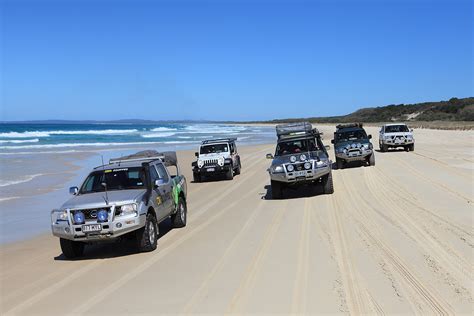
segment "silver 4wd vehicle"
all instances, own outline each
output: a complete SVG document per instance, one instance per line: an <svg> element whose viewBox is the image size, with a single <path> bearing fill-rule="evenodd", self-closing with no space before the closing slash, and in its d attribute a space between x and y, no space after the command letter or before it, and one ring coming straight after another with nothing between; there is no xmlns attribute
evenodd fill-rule
<svg viewBox="0 0 474 316"><path fill-rule="evenodd" d="M240 157L237 151L237 147L235 143L236 138L225 138L221 139L203 140L198 152L194 153L198 160L192 162L193 178L194 182L201 182L206 177L221 175L225 175L228 180L232 180L234 176L240 174L241 170L241 164Z"/></svg>
<svg viewBox="0 0 474 316"><path fill-rule="evenodd" d="M407 124L399 123L392 124L386 124L382 126L379 135L379 146L381 151L384 152L388 151L389 148L394 148L403 147L407 151L414 151L414 143L413 130L408 128Z"/></svg>
<svg viewBox="0 0 474 316"><path fill-rule="evenodd" d="M187 186L185 177L179 173L176 152L169 152L159 153L155 151L144 151L128 156L110 160L109 164L94 168L85 180L80 188L76 187L70 188L70 193L75 195L60 207L51 212L51 226L53 235L59 237L62 251L66 258L81 256L87 243L109 240L116 240L125 235L135 240L138 251L151 251L157 248L158 230L158 224L170 216L173 227L184 227L186 223L187 212L186 203L186 196ZM170 174L170 170L176 170L175 174Z"/></svg>
<svg viewBox="0 0 474 316"><path fill-rule="evenodd" d="M288 187L296 187L300 185L322 185L324 193L329 194L333 194L332 163L327 152L327 148L323 145L319 131L306 121L301 123L285 124L276 126L276 131L278 139L275 155L267 154L267 159L272 159L272 164L268 170L271 180L272 198L279 199L283 197L283 190Z"/></svg>
<svg viewBox="0 0 474 316"><path fill-rule="evenodd" d="M340 124L336 126L336 131L334 134L334 139L331 141L334 145L337 168L342 169L347 162L359 161L371 166L375 166L375 155L373 150L373 146L370 140L372 136L367 134L361 123L352 123L350 124Z"/></svg>

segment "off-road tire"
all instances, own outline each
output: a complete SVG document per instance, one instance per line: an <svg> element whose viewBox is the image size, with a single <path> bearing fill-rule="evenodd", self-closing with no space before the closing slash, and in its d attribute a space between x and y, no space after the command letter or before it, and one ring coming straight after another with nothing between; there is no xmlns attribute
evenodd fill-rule
<svg viewBox="0 0 474 316"><path fill-rule="evenodd" d="M368 161L368 165L371 166L375 166L375 155L373 152L369 157Z"/></svg>
<svg viewBox="0 0 474 316"><path fill-rule="evenodd" d="M384 144L382 144L381 152L382 151L383 152L387 152L388 150L388 146Z"/></svg>
<svg viewBox="0 0 474 316"><path fill-rule="evenodd" d="M414 144L410 144L412 145L409 145L409 151L414 151Z"/></svg>
<svg viewBox="0 0 474 316"><path fill-rule="evenodd" d="M145 225L142 229L137 230L136 235L137 250L140 252L149 252L154 250L157 248L158 232L158 225L157 221L155 217L152 213L147 213Z"/></svg>
<svg viewBox="0 0 474 316"><path fill-rule="evenodd" d="M62 252L67 259L73 259L82 256L84 251L85 243L77 241L73 241L66 239L60 238L60 245Z"/></svg>
<svg viewBox="0 0 474 316"><path fill-rule="evenodd" d="M339 170L344 168L344 160L336 157L336 165L338 170Z"/></svg>
<svg viewBox="0 0 474 316"><path fill-rule="evenodd" d="M241 171L241 166L240 157L238 160L238 164L236 169L235 170L235 175L240 175Z"/></svg>
<svg viewBox="0 0 474 316"><path fill-rule="evenodd" d="M271 181L271 185L272 199L281 199L283 196L283 186L280 182L276 181Z"/></svg>
<svg viewBox="0 0 474 316"><path fill-rule="evenodd" d="M410 150L410 145L406 145L405 147L404 145L404 150L407 152L411 151Z"/></svg>
<svg viewBox="0 0 474 316"><path fill-rule="evenodd" d="M201 177L202 176L197 173L193 172L193 182L198 183L202 181Z"/></svg>
<svg viewBox="0 0 474 316"><path fill-rule="evenodd" d="M175 228L179 228L184 227L186 226L187 216L187 207L186 202L184 198L180 197L178 201L177 210L175 214L171 215L171 219L172 227Z"/></svg>
<svg viewBox="0 0 474 316"><path fill-rule="evenodd" d="M232 165L226 173L226 179L229 180L233 180L234 176L234 171Z"/></svg>
<svg viewBox="0 0 474 316"><path fill-rule="evenodd" d="M322 181L323 189L323 193L326 194L332 194L334 193L333 180L332 176L332 172L330 172L327 176L323 177Z"/></svg>

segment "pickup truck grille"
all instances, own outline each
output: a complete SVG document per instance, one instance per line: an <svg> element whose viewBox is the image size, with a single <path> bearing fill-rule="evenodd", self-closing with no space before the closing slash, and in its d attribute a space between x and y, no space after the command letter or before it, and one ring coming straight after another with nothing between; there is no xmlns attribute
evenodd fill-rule
<svg viewBox="0 0 474 316"><path fill-rule="evenodd" d="M218 164L218 160L216 159L207 159L209 160L204 160L204 166L216 166Z"/></svg>
<svg viewBox="0 0 474 316"><path fill-rule="evenodd" d="M100 210L106 210L109 214L109 219L110 217L110 207L108 207L106 208L89 209L83 210L75 210L71 211L72 219L73 223L74 221L74 214L79 211L83 213L86 221L91 220L97 220L97 212Z"/></svg>

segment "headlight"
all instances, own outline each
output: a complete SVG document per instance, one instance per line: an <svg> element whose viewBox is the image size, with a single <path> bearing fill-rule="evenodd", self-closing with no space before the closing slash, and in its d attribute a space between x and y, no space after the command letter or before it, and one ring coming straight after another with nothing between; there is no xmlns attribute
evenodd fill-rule
<svg viewBox="0 0 474 316"><path fill-rule="evenodd" d="M343 148L338 148L337 151L338 153L342 153L346 150Z"/></svg>
<svg viewBox="0 0 474 316"><path fill-rule="evenodd" d="M137 204L133 203L134 204L128 204L120 206L118 212L116 212L117 217L118 216L131 215L129 214L137 215Z"/></svg>
<svg viewBox="0 0 474 316"><path fill-rule="evenodd" d="M58 211L54 211L54 213L52 213L56 215L55 221L66 221L68 220L67 211L65 210L56 210Z"/></svg>
<svg viewBox="0 0 474 316"><path fill-rule="evenodd" d="M302 161L305 161L307 158L305 154L303 154L300 156L300 160Z"/></svg>
<svg viewBox="0 0 474 316"><path fill-rule="evenodd" d="M320 167L326 167L328 164L324 161L321 160L316 162L316 167L322 168Z"/></svg>
<svg viewBox="0 0 474 316"><path fill-rule="evenodd" d="M294 163L294 161L295 163L297 159L296 156L291 156L290 159L290 161Z"/></svg>
<svg viewBox="0 0 474 316"><path fill-rule="evenodd" d="M304 165L304 168L308 170L309 168L310 170L312 166L310 162L306 162Z"/></svg>
<svg viewBox="0 0 474 316"><path fill-rule="evenodd" d="M197 164L199 168L202 168L204 166L204 162L202 160L198 160L198 163Z"/></svg>
<svg viewBox="0 0 474 316"><path fill-rule="evenodd" d="M370 144L363 144L363 148L367 150L370 148L369 145Z"/></svg>
<svg viewBox="0 0 474 316"><path fill-rule="evenodd" d="M224 166L225 159L223 157L219 157L218 160L218 165L222 167L223 166Z"/></svg>
<svg viewBox="0 0 474 316"><path fill-rule="evenodd" d="M272 167L272 169L271 169L273 173L283 173L284 171L283 167L281 166L274 166L276 167Z"/></svg>
<svg viewBox="0 0 474 316"><path fill-rule="evenodd" d="M294 170L294 166L292 165L287 165L287 168L288 172L293 172Z"/></svg>
<svg viewBox="0 0 474 316"><path fill-rule="evenodd" d="M389 136L384 136L383 138L386 140L391 139L391 137Z"/></svg>

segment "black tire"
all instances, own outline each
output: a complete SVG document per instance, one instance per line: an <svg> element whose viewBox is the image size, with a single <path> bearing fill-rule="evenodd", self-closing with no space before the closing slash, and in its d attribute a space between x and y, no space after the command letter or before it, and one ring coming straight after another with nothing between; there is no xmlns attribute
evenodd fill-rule
<svg viewBox="0 0 474 316"><path fill-rule="evenodd" d="M60 238L60 246L62 251L64 255L67 259L73 259L79 257L83 255L85 245L83 242L67 240L67 239Z"/></svg>
<svg viewBox="0 0 474 316"><path fill-rule="evenodd" d="M382 151L383 152L387 152L388 150L388 146L384 144L382 144L381 152Z"/></svg>
<svg viewBox="0 0 474 316"><path fill-rule="evenodd" d="M236 169L235 170L235 175L240 175L241 171L241 166L240 157L238 160L238 164Z"/></svg>
<svg viewBox="0 0 474 316"><path fill-rule="evenodd" d="M179 228L184 227L186 226L187 216L187 208L186 201L181 196L178 201L178 203L177 210L175 214L171 215L171 221L173 228Z"/></svg>
<svg viewBox="0 0 474 316"><path fill-rule="evenodd" d="M234 176L234 171L232 165L226 173L226 179L229 180L233 180Z"/></svg>
<svg viewBox="0 0 474 316"><path fill-rule="evenodd" d="M323 190L324 194L332 194L334 193L333 180L332 176L332 172L331 171L328 175L323 178L322 182L323 186Z"/></svg>
<svg viewBox="0 0 474 316"><path fill-rule="evenodd" d="M404 148L405 151L408 152L410 151L410 145L406 145Z"/></svg>
<svg viewBox="0 0 474 316"><path fill-rule="evenodd" d="M375 166L375 155L373 152L369 157L368 161L368 165L371 166Z"/></svg>
<svg viewBox="0 0 474 316"><path fill-rule="evenodd" d="M149 212L146 217L146 222L144 227L140 229L136 232L136 236L137 250L140 252L149 252L154 250L157 248L158 232L158 226L157 221L154 215Z"/></svg>
<svg viewBox="0 0 474 316"><path fill-rule="evenodd" d="M276 181L271 181L271 187L272 195L272 199L281 199L283 196L283 186L280 182Z"/></svg>
<svg viewBox="0 0 474 316"><path fill-rule="evenodd" d="M198 173L194 172L193 173L193 182L198 183L202 181L200 180L202 180L200 175Z"/></svg>
<svg viewBox="0 0 474 316"><path fill-rule="evenodd" d="M414 144L410 144L412 145L409 145L409 151L414 151Z"/></svg>
<svg viewBox="0 0 474 316"><path fill-rule="evenodd" d="M336 157L336 163L337 169L343 169L344 167L344 160Z"/></svg>

